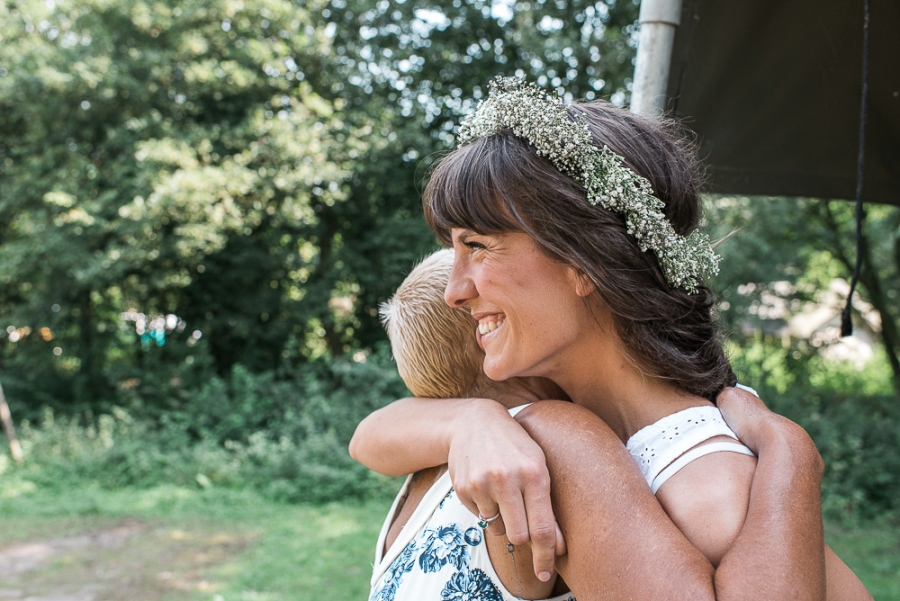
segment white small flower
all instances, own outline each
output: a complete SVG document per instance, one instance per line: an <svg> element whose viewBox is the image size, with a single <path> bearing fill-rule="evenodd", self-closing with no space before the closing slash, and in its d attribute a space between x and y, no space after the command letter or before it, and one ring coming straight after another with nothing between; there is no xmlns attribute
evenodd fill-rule
<svg viewBox="0 0 900 601"><path fill-rule="evenodd" d="M593 144L589 128L583 116L572 119L559 98L552 97L532 83L526 83L522 78L498 78L491 82L489 97L479 102L475 112L462 120L458 137L459 147L507 128L533 146L539 156L547 156L560 171L568 175L585 188L587 202L615 212L625 213L627 234L635 236L642 251L653 250L669 284L694 293L703 280L718 273L719 257L713 251L705 237L695 232L687 238L676 234L664 215L664 203L654 196L650 182L627 168L622 158L605 147L599 148Z"/></svg>

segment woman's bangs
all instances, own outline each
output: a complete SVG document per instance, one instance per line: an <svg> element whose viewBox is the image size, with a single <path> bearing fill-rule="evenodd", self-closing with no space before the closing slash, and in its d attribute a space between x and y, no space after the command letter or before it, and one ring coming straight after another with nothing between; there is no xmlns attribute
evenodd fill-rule
<svg viewBox="0 0 900 601"><path fill-rule="evenodd" d="M423 199L423 208L428 225L439 239L446 245L452 245L451 228L461 228L482 234L493 234L514 231L523 231L524 225L519 217L517 208L505 181L515 169L510 169L509 160L497 143L496 136L478 141L455 151L443 159L435 169L426 188Z"/></svg>

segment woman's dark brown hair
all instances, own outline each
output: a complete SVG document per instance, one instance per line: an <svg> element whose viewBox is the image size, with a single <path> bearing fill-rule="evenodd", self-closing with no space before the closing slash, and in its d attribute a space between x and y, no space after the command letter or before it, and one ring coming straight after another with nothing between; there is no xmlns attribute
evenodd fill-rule
<svg viewBox="0 0 900 601"><path fill-rule="evenodd" d="M669 287L653 251L642 252L633 237L626 233L624 216L587 203L585 189L557 169L548 159L538 156L533 147L510 132L503 130L450 153L437 164L424 191L423 205L427 223L443 243L451 245L450 230L457 226L487 235L512 231L530 234L545 252L590 278L600 299L611 313L618 336L626 346L630 356L644 372L673 381L687 392L713 400L724 387L734 385L737 380L723 351L720 334L712 311L715 297L704 285L694 294ZM601 100L570 105L570 115L584 115L597 146L609 146L632 170L649 180L656 196L665 203L665 214L677 233L685 236L698 226L701 214L696 165L689 144L662 123L641 117Z"/></svg>

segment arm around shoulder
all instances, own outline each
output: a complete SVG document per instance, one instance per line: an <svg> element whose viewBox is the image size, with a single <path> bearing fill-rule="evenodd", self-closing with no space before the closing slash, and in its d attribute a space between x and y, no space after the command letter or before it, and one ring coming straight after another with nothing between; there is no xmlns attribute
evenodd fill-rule
<svg viewBox="0 0 900 601"><path fill-rule="evenodd" d="M374 471L389 476L400 476L447 463L454 434L461 429L460 423L477 423L497 417L509 420L509 416L505 409L496 402L486 399L436 399L406 398L394 402L370 414L358 425L350 442L349 451L352 458Z"/></svg>
<svg viewBox="0 0 900 601"><path fill-rule="evenodd" d="M773 438L766 437L750 491L746 521L717 569L685 538L664 512L619 439L601 420L586 410L568 404L542 402L520 413L522 425L544 449L551 475L554 510L565 535L570 553L559 561L560 572L580 600L635 598L670 599L825 599L824 558L818 486L821 470L812 454L794 462L781 444L805 446L802 431L788 427Z"/></svg>
<svg viewBox="0 0 900 601"><path fill-rule="evenodd" d="M638 468L618 437L594 413L570 403L546 401L532 405L516 417L526 430L543 448L550 473L553 509L566 539L568 553L557 561L560 573L580 601L623 599L715 600L712 566L675 527L650 491Z"/></svg>
<svg viewBox="0 0 900 601"><path fill-rule="evenodd" d="M758 461L750 492L747 516L740 534L721 562L716 573L716 591L739 599L749 591L755 591L757 598L780 598L820 600L825 598L825 571L824 538L820 499L820 484L824 465L813 441L802 428L790 421L769 411L758 397L740 390L727 389L716 399L725 419L741 440L757 454Z"/></svg>

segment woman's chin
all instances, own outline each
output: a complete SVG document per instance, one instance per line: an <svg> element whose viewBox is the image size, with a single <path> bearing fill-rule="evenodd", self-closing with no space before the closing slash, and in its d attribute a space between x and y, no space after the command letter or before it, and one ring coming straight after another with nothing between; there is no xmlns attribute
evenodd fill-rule
<svg viewBox="0 0 900 601"><path fill-rule="evenodd" d="M500 362L492 361L486 357L483 366L483 371L488 378L495 381L504 381L517 375L511 367Z"/></svg>

